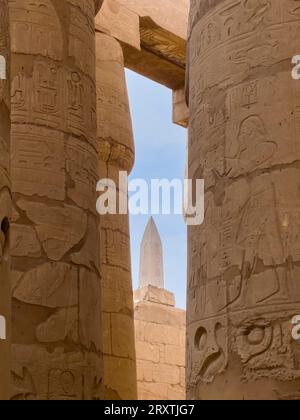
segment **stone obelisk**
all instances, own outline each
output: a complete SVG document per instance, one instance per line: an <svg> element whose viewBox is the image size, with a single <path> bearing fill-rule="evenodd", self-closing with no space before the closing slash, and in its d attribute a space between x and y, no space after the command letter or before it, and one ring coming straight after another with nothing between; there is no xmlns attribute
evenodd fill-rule
<svg viewBox="0 0 300 420"><path fill-rule="evenodd" d="M187 380L189 399L300 399L300 359L299 344L292 339L292 318L300 312L300 237L299 233L300 207L299 181L300 141L300 83L292 79L292 56L299 53L300 9L297 1L267 0L233 2L229 0L194 0L191 4L188 69L190 119L189 158L189 178L204 178L206 183L205 220L202 226L189 228L188 343Z"/></svg>
<svg viewBox="0 0 300 420"><path fill-rule="evenodd" d="M139 285L140 288L146 287L150 285L164 290L164 278L163 255L163 250L161 238L156 225L154 219L151 217L147 225L142 241L141 247L140 262Z"/></svg>
<svg viewBox="0 0 300 420"><path fill-rule="evenodd" d="M132 400L137 399L134 331L133 296L132 286L129 221L127 209L123 209L123 214L109 215L100 215L101 258L101 279L104 368L105 399L115 399ZM119 183L119 171L130 173L134 163L134 142L125 75L123 51L118 41L109 35L97 31L96 38L97 106L99 162L101 179L109 178L114 181L121 194L128 194Z"/></svg>
<svg viewBox="0 0 300 420"><path fill-rule="evenodd" d="M145 230L141 245L139 288L134 292L135 310L135 326L137 369L138 397L141 400L180 400L185 399L185 340L186 332L185 311L176 308L176 303L174 294L164 288L164 277L163 248L160 234L153 218L151 217Z"/></svg>
<svg viewBox="0 0 300 420"><path fill-rule="evenodd" d="M9 399L10 393L10 310L11 306L10 287L10 271L9 248L9 231L11 212L11 200L9 164L10 156L10 56L9 33L8 4L7 0L0 0L0 400L4 400Z"/></svg>
<svg viewBox="0 0 300 420"><path fill-rule="evenodd" d="M13 275L13 331L12 346L13 366L12 370L13 388L12 399L54 399L81 400L100 399L102 395L102 363L101 346L100 276L98 218L96 211L96 185L99 179L96 133L95 34L94 26L95 5L99 8L100 3L93 0L9 0L10 14L12 61L12 156L13 222L11 237L11 244Z"/></svg>

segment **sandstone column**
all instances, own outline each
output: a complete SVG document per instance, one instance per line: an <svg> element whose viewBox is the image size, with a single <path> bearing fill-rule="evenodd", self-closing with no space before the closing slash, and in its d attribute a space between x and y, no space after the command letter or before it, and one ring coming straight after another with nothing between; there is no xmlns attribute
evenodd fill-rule
<svg viewBox="0 0 300 420"><path fill-rule="evenodd" d="M132 288L129 225L128 215L105 215L100 217L102 300L102 308L105 395L105 399L137 399L134 333L133 298ZM108 178L113 180L119 189L119 171L131 172L134 162L134 149L131 119L125 78L123 53L120 44L113 37L100 33L96 33L96 55L98 131L98 145L100 152L100 170L101 178Z"/></svg>
<svg viewBox="0 0 300 420"><path fill-rule="evenodd" d="M193 0L191 7L189 50L189 100L190 106L189 177L204 178L206 183L206 212L203 227L189 228L189 251L190 265L188 299L188 397L199 399L300 399L300 359L299 344L293 341L291 335L291 318L300 312L300 238L299 233L300 199L299 187L300 169L300 84L291 78L291 57L299 53L299 33L300 15L298 2L290 0L268 0L232 2L228 0Z"/></svg>
<svg viewBox="0 0 300 420"><path fill-rule="evenodd" d="M13 343L12 347L13 363L13 399L100 399L102 394L102 374L100 342L101 337L99 240L97 229L98 217L96 211L96 184L99 178L96 139L95 37L94 30L95 0L9 0L10 12L12 51L12 152L13 218L11 245L13 269Z"/></svg>
<svg viewBox="0 0 300 420"><path fill-rule="evenodd" d="M9 34L8 4L7 0L0 0L0 400L8 399L10 387L10 310L11 306L9 260L8 249L9 222L11 215L11 197L10 184L9 163L10 141L10 111L9 68L10 55Z"/></svg>

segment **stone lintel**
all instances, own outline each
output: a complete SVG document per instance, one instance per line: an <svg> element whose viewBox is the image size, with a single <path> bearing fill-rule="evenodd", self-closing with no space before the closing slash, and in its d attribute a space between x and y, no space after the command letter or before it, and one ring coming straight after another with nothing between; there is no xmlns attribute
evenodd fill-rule
<svg viewBox="0 0 300 420"><path fill-rule="evenodd" d="M183 88L185 81L185 75L187 19L187 0L182 0L181 7L176 9L176 15L172 20L172 8L169 2L158 0L146 3L142 2L115 0L105 0L100 12L96 18L96 30L107 33L116 38L122 45L124 52L125 66L130 69L173 90ZM176 28L173 21L175 17L180 24ZM170 8L170 14L166 8Z"/></svg>
<svg viewBox="0 0 300 420"><path fill-rule="evenodd" d="M183 127L186 128L188 127L189 117L189 111L188 107L186 103L185 95L185 91L182 87L182 89L176 90L173 91L173 123L174 123Z"/></svg>

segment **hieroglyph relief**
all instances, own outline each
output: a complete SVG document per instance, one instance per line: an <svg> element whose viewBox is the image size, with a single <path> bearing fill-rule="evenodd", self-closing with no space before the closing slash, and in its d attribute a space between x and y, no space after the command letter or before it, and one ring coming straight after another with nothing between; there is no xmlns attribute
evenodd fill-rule
<svg viewBox="0 0 300 420"><path fill-rule="evenodd" d="M291 66L281 66L284 61L290 63L298 46L300 15L299 1L289 0L223 0L211 2L192 2L189 47L189 99L190 105L189 178L202 176L206 183L205 216L204 225L189 230L190 263L188 309L188 334L189 338L188 377L190 397L206 397L209 389L215 389L215 398L219 388L207 387L210 383L224 384L229 377L243 386L227 387L228 396L246 398L252 395L251 381L258 380L265 384L261 395L268 398L284 398L290 389L292 394L300 379L300 355L291 336L291 318L299 312L300 304L299 274L300 248L299 222L300 218L299 170L300 152L300 84L291 78ZM279 382L289 384L283 393Z"/></svg>
<svg viewBox="0 0 300 420"><path fill-rule="evenodd" d="M13 360L12 367L13 390L12 399L102 399L102 376L100 292L100 257L95 185L99 178L96 139L95 33L94 26L95 0L68 0L59 2L51 0L10 0L12 62L11 111L12 127L11 133L12 151L11 165L13 197L13 221L11 236L11 246L13 277L13 310L14 324L12 350Z"/></svg>
<svg viewBox="0 0 300 420"><path fill-rule="evenodd" d="M0 400L9 398L10 357L11 315L11 287L9 246L10 226L10 222L12 210L11 201L10 153L10 58L9 19L8 0L0 0Z"/></svg>

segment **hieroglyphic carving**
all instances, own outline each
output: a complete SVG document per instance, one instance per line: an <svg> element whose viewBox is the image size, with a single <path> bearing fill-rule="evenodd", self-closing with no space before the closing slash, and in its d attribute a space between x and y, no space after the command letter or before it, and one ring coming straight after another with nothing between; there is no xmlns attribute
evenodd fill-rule
<svg viewBox="0 0 300 420"><path fill-rule="evenodd" d="M102 370L100 310L100 275L99 258L94 258L93 249L99 249L99 237L97 233L96 196L96 184L99 178L96 144L96 108L94 19L95 5L99 11L100 2L92 0L65 0L58 3L51 0L9 0L10 9L13 65L11 94L12 104L12 177L14 200L14 223L12 227L13 281L13 311L14 321L13 338L12 399L100 399L102 395Z"/></svg>
<svg viewBox="0 0 300 420"><path fill-rule="evenodd" d="M10 148L10 56L8 7L8 0L0 0L0 51L1 63L1 67L0 90L0 308L1 326L0 349L0 400L9 399L9 386L10 346L10 340L11 336L10 325L10 309L11 305L10 280L10 267L9 244L11 209L11 200L9 162Z"/></svg>
<svg viewBox="0 0 300 420"><path fill-rule="evenodd" d="M136 380L136 369L134 356L134 325L130 249L129 222L127 214L121 215L108 215L100 217L101 247L102 319L105 326L103 332L103 340L106 341L104 348L104 382L107 400L117 396L121 399L137 399ZM97 110L98 128L98 147L100 159L99 163L101 178L109 178L115 181L118 188L123 188L119 184L119 171L131 172L134 160L134 149L132 127L124 69L124 62L122 49L118 41L107 35L97 32L96 37ZM118 334L125 324L127 333ZM113 337L114 344L110 346L108 337ZM126 381L118 379L126 377ZM120 193L127 194L127 190ZM131 349L130 354L127 349Z"/></svg>
<svg viewBox="0 0 300 420"><path fill-rule="evenodd" d="M300 309L299 267L300 255L298 228L300 218L299 173L300 150L299 145L299 87L290 76L290 66L280 65L285 61L289 63L297 48L300 16L297 2L276 0L240 1L193 1L191 12L189 48L189 98L191 115L189 149L189 178L204 177L206 181L205 221L202 227L191 228L189 234L189 263L190 267L188 301L188 390L190 398L259 398L274 399L299 393L300 375L300 357L291 337L291 319Z"/></svg>

